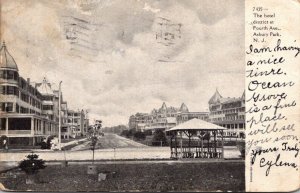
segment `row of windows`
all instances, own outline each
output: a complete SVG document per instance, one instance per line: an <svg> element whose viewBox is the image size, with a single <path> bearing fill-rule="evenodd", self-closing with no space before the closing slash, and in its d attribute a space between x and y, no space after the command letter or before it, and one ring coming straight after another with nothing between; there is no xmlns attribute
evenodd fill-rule
<svg viewBox="0 0 300 193"><path fill-rule="evenodd" d="M214 112L211 112L210 115L216 115L225 114L234 113L241 112L245 112L245 107L240 107L242 108L238 108L227 110L218 111Z"/></svg>
<svg viewBox="0 0 300 193"><path fill-rule="evenodd" d="M238 124L221 124L220 126L224 127L228 129L244 129L245 127L245 123L242 123Z"/></svg>
<svg viewBox="0 0 300 193"><path fill-rule="evenodd" d="M18 105L20 104L16 103L16 107L14 110L13 103L9 102L5 102L7 103L0 103L0 110L4 112L15 112L17 113L30 114L28 113L33 114L40 115L40 113L32 109L26 108Z"/></svg>
<svg viewBox="0 0 300 193"><path fill-rule="evenodd" d="M13 95L18 96L19 94L19 89L17 87L13 86L0 86L0 94L7 95Z"/></svg>
<svg viewBox="0 0 300 193"><path fill-rule="evenodd" d="M76 117L80 116L80 113L68 113L68 116L72 116Z"/></svg>
<svg viewBox="0 0 300 193"><path fill-rule="evenodd" d="M38 99L42 100L42 96L38 91L38 90L33 87L26 81L22 78L20 78L19 81L19 87L24 90L28 92L32 95L37 97Z"/></svg>
<svg viewBox="0 0 300 193"><path fill-rule="evenodd" d="M12 86L0 86L0 94L7 95L12 95L19 96L19 91L18 87ZM41 103L37 100L22 92L21 91L20 99L25 102L31 104L31 105L40 109L41 109Z"/></svg>
<svg viewBox="0 0 300 193"><path fill-rule="evenodd" d="M13 112L13 103L8 102L6 103L0 103L0 107L1 111L6 112Z"/></svg>
<svg viewBox="0 0 300 193"><path fill-rule="evenodd" d="M245 116L243 115L240 115L236 116L231 116L223 117L215 118L211 118L211 121L229 121L240 120L244 120L245 118Z"/></svg>
<svg viewBox="0 0 300 193"><path fill-rule="evenodd" d="M9 70L0 70L0 78L8 80L16 80L16 82L19 78L18 72Z"/></svg>
<svg viewBox="0 0 300 193"><path fill-rule="evenodd" d="M53 105L43 105L43 110L53 110Z"/></svg>

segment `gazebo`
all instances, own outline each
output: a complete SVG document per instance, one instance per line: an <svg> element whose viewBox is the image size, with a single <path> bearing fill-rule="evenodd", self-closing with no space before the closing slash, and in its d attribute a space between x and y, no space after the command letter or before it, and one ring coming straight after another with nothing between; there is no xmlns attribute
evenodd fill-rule
<svg viewBox="0 0 300 193"><path fill-rule="evenodd" d="M193 119L178 125L166 131L170 133L170 140L171 158L205 158L224 159L224 153L223 132L226 128L195 118Z"/></svg>

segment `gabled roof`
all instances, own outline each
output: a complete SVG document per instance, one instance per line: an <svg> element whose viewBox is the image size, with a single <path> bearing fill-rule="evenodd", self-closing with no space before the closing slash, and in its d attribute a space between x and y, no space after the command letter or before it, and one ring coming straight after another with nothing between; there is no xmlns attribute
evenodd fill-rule
<svg viewBox="0 0 300 193"><path fill-rule="evenodd" d="M209 101L209 104L217 103L220 102L220 99L223 98L220 94L216 88L216 91Z"/></svg>
<svg viewBox="0 0 300 193"><path fill-rule="evenodd" d="M18 71L18 67L13 57L11 56L6 47L5 43L4 41L0 50L0 68L5 68L12 69Z"/></svg>
<svg viewBox="0 0 300 193"><path fill-rule="evenodd" d="M225 130L226 128L220 126L204 121L203 120L194 118L188 121L178 125L166 131L170 131L187 130Z"/></svg>

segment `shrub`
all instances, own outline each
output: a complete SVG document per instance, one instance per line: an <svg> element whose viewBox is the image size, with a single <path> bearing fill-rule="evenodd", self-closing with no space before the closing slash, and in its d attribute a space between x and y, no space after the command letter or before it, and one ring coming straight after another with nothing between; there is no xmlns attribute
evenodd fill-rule
<svg viewBox="0 0 300 193"><path fill-rule="evenodd" d="M121 136L127 136L129 131L128 130L124 130L121 132Z"/></svg>
<svg viewBox="0 0 300 193"><path fill-rule="evenodd" d="M134 133L134 137L137 139L141 140L145 140L146 136L143 132L137 131L139 132Z"/></svg>
<svg viewBox="0 0 300 193"><path fill-rule="evenodd" d="M145 130L144 133L146 136L151 136L152 135L152 131L150 130Z"/></svg>
<svg viewBox="0 0 300 193"><path fill-rule="evenodd" d="M165 134L162 130L158 129L159 130L155 130L154 135L152 139L152 145L154 146L167 145L167 139Z"/></svg>
<svg viewBox="0 0 300 193"><path fill-rule="evenodd" d="M41 159L38 159L39 156L37 154L33 154L33 153L26 156L27 159L23 160L19 165L19 168L27 174L32 175L32 174L36 174L40 169L44 169L46 167L45 165L45 161Z"/></svg>

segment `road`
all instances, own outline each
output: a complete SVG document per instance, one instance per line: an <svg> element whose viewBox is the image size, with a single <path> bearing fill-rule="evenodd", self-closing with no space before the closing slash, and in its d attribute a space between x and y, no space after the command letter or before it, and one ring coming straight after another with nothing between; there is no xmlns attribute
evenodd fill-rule
<svg viewBox="0 0 300 193"><path fill-rule="evenodd" d="M146 146L146 145L138 143L134 141L118 135L111 133L105 133L105 135L104 136L99 138L98 141L96 149L104 149L123 148L144 148L149 146ZM71 151L86 150L90 149L90 143L91 142L87 141L70 149Z"/></svg>
<svg viewBox="0 0 300 193"><path fill-rule="evenodd" d="M123 137L113 134L105 134L105 136L99 139L99 149L95 150L95 160L110 160L112 161L117 160L121 161L132 160L165 160L170 158L170 147L152 147L144 145ZM40 156L38 157L47 161L60 161L64 160L71 161L75 161L92 160L92 151L88 148L90 148L88 142L83 143L78 145L68 151L39 150L31 150ZM8 152L0 152L0 166L2 163L3 167L0 170L6 169L14 166L17 164L12 162L18 162L24 159L32 151L18 151L18 152L9 150ZM240 157L240 152L236 147L230 146L224 146L224 155L225 159L236 159Z"/></svg>

